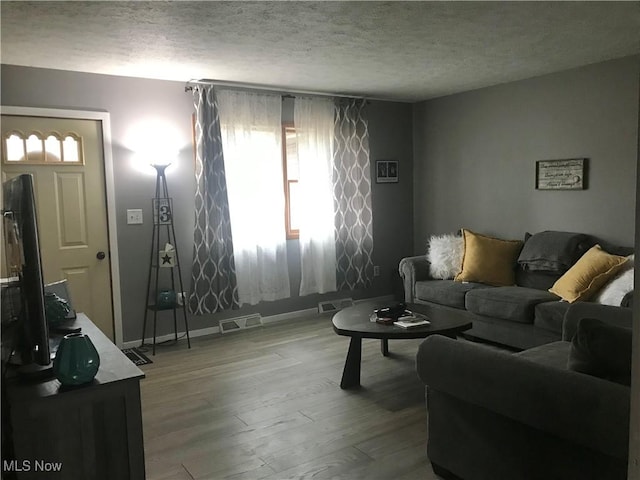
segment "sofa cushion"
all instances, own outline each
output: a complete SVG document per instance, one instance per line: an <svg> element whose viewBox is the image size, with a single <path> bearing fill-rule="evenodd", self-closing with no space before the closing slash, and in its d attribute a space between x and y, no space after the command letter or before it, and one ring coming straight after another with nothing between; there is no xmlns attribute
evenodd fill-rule
<svg viewBox="0 0 640 480"><path fill-rule="evenodd" d="M529 288L533 288L541 290L547 290L552 287L555 282L560 278L562 274L557 272L538 271L526 270L522 265L518 265L515 273L516 285Z"/></svg>
<svg viewBox="0 0 640 480"><path fill-rule="evenodd" d="M416 282L415 287L415 294L417 299L430 302L461 309L465 309L465 294L473 289L484 288L482 289L491 288L486 285L477 283L462 283L451 280L429 280Z"/></svg>
<svg viewBox="0 0 640 480"><path fill-rule="evenodd" d="M552 231L543 231L527 238L517 261L525 270L564 273L590 248L595 244L595 239L588 235L579 233Z"/></svg>
<svg viewBox="0 0 640 480"><path fill-rule="evenodd" d="M550 301L557 301L558 297L548 292L539 290L522 287L499 287L490 289L478 289L469 291L466 295L465 300L465 305L466 309L476 314L522 323L533 323L534 319L534 309L537 304Z"/></svg>
<svg viewBox="0 0 640 480"><path fill-rule="evenodd" d="M522 242L515 240L503 240L475 233L469 230L463 229L464 247L464 254L462 264L462 270L454 279L460 282L476 282L496 286L506 286L515 284L515 262L522 247Z"/></svg>
<svg viewBox="0 0 640 480"><path fill-rule="evenodd" d="M567 362L571 346L571 342L561 341L557 341L525 350L514 354L518 356L533 361L537 363L564 370L568 369Z"/></svg>
<svg viewBox="0 0 640 480"><path fill-rule="evenodd" d="M534 311L534 326L557 333L561 335L563 330L563 323L565 314L571 304L563 301L556 301L552 302L544 302L536 305Z"/></svg>
<svg viewBox="0 0 640 480"><path fill-rule="evenodd" d="M572 341L568 362L569 369L595 376L630 386L631 374L632 339L632 329L609 324L598 319L584 318L579 320L576 334Z"/></svg>
<svg viewBox="0 0 640 480"><path fill-rule="evenodd" d="M561 277L557 280L549 291L559 296L563 299L571 303L579 300L586 301L594 294L628 262L628 258L609 254L603 250L599 245L595 245L588 251Z"/></svg>

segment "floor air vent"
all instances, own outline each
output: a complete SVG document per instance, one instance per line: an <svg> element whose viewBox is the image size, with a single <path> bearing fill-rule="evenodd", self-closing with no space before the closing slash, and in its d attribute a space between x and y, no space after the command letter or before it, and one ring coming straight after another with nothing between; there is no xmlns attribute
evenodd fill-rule
<svg viewBox="0 0 640 480"><path fill-rule="evenodd" d="M318 312L321 313L334 312L353 305L353 299L349 298L345 298L343 299L339 299L328 301L318 303Z"/></svg>
<svg viewBox="0 0 640 480"><path fill-rule="evenodd" d="M249 315L244 317L238 317L224 320L220 320L219 324L220 332L224 334L225 333L247 329L262 326L262 317L258 314L253 315Z"/></svg>

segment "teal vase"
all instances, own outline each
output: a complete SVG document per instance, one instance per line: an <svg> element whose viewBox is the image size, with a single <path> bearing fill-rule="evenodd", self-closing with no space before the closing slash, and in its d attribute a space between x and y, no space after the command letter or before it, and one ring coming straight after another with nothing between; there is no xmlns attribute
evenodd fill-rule
<svg viewBox="0 0 640 480"><path fill-rule="evenodd" d="M97 373L100 363L100 357L95 347L88 336L82 333L73 333L64 336L56 353L53 364L54 373L57 379L65 386L76 386L91 382Z"/></svg>
<svg viewBox="0 0 640 480"><path fill-rule="evenodd" d="M160 309L169 309L173 308L176 304L176 292L172 290L162 290L158 292L156 306Z"/></svg>
<svg viewBox="0 0 640 480"><path fill-rule="evenodd" d="M60 297L53 292L45 292L45 311L46 319L49 325L54 326L59 324L65 321L67 316L71 310L68 301Z"/></svg>

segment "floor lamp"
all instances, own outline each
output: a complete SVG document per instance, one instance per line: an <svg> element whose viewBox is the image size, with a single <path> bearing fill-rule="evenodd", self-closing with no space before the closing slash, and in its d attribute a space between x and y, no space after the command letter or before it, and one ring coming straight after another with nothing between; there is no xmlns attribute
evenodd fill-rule
<svg viewBox="0 0 640 480"><path fill-rule="evenodd" d="M145 334L147 325L148 313L153 311L153 341L152 352L155 356L157 329L157 319L159 311L172 310L174 327L174 342L178 342L177 310L182 310L186 337L189 349L191 347L184 295L184 290L173 219L172 200L169 196L165 171L169 164L151 164L157 171L155 195L152 201L153 215L153 229L145 305L141 346L144 345ZM170 288L159 288L159 283L161 279L161 271L163 278L170 277ZM161 251L161 236L166 240L165 247ZM179 287L179 298L176 292L176 282Z"/></svg>

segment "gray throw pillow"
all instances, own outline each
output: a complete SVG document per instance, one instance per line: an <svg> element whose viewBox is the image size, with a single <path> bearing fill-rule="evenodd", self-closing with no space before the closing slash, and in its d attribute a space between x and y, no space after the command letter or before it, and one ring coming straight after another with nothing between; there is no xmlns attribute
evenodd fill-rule
<svg viewBox="0 0 640 480"><path fill-rule="evenodd" d="M589 235L579 233L552 231L543 231L527 237L522 250L518 258L518 263L525 270L564 273L588 250L596 243L596 239Z"/></svg>
<svg viewBox="0 0 640 480"><path fill-rule="evenodd" d="M626 385L630 385L631 377L632 329L608 324L600 320L591 318L583 318L578 322L577 331L572 341L568 362L569 369Z"/></svg>

